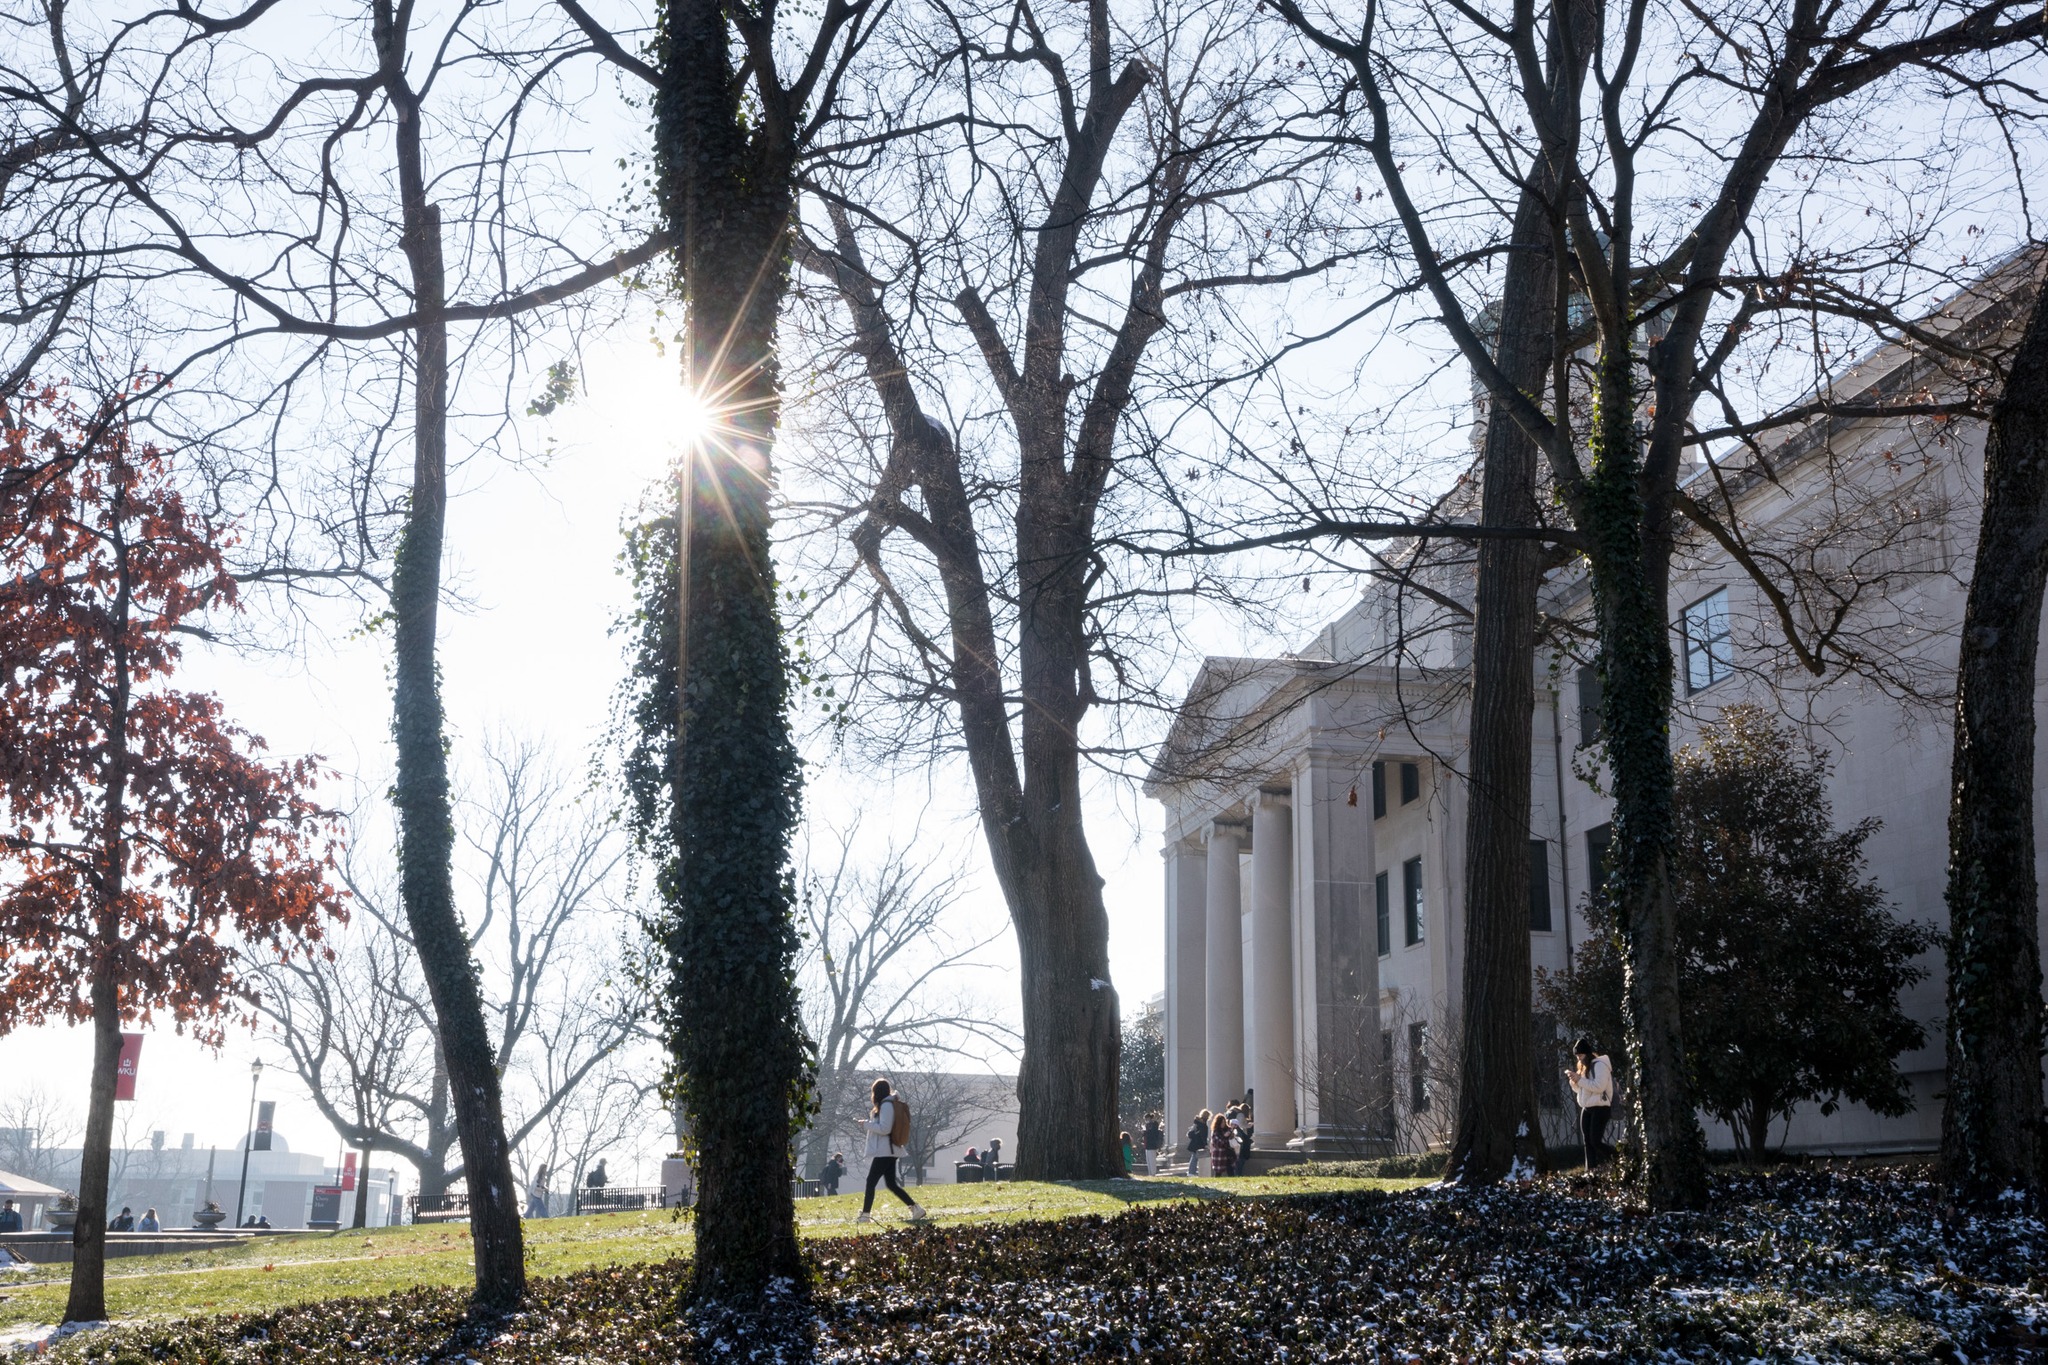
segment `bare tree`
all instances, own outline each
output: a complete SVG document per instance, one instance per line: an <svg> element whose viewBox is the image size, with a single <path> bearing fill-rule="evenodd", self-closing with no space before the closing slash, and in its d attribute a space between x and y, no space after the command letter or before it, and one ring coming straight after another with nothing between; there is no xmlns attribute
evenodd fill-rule
<svg viewBox="0 0 2048 1365"><path fill-rule="evenodd" d="M611 1065L645 1016L645 998L629 963L634 923L622 897L625 838L537 744L510 738L495 741L484 754L486 794L459 806L474 891L465 951L479 962L482 999L493 1024L490 1063L503 1082L511 1150L542 1143L552 1165L592 1134L611 1135L621 1121L615 1100L591 1097L619 1083ZM262 1007L321 1114L355 1147L399 1155L418 1170L422 1195L441 1195L460 1180L476 1187L460 1145L450 1072L407 922L394 903L388 872L358 846L343 869L359 915L331 959L277 966Z"/></svg>
<svg viewBox="0 0 2048 1365"><path fill-rule="evenodd" d="M995 939L955 930L965 878L891 839L869 860L858 821L838 834L802 885L801 908L808 932L798 971L804 991L806 1028L818 1045L817 1112L803 1142L805 1174L816 1179L834 1143L867 1116L867 1080L885 1070L931 1072L989 1047L1008 1051L1016 1036L981 999L960 984L960 977L981 967L974 958ZM913 1112L921 1122L927 1116L911 1097Z"/></svg>
<svg viewBox="0 0 2048 1365"><path fill-rule="evenodd" d="M46 5L63 79L9 92L46 121L120 200L101 226L94 259L157 262L181 287L155 290L141 316L152 340L172 340L155 397L196 390L205 448L233 448L225 433L270 425L252 444L269 459L228 458L258 518L255 567L244 571L301 589L342 578L387 591L394 638L395 803L401 814L400 893L434 1010L466 1167L473 1175L478 1300L506 1305L524 1285L517 1212L490 1034L454 904L444 725L436 662L451 423L462 352L450 335L467 324L523 320L657 258L667 237L648 232L625 251L578 252L575 220L545 217L579 201L573 176L559 178L560 201L538 192L539 152L532 130L574 126L546 117L566 68L601 51L544 2L513 16L473 3L431 16L397 0L373 0L306 40L263 0L219 18L182 4L130 24L104 20L103 50L125 49L122 118L82 122L56 3ZM305 406L367 406L366 437L337 478L287 471L288 421L325 435L333 428ZM295 542L308 520L336 552L332 564L299 564ZM395 444L410 444L410 477L388 478L381 461ZM293 505L298 476L324 505L307 518ZM499 354L517 359L522 339L515 324L498 335ZM37 239L30 259L62 259L68 243ZM323 385L336 367L371 382ZM516 364L489 381L509 390Z"/></svg>
<svg viewBox="0 0 2048 1365"><path fill-rule="evenodd" d="M0 1099L0 1167L31 1179L48 1182L60 1173L54 1152L69 1145L81 1126L77 1114L53 1092L37 1083L9 1087Z"/></svg>
<svg viewBox="0 0 2048 1365"><path fill-rule="evenodd" d="M859 589L829 600L845 619L831 634L865 720L887 717L891 735L922 735L917 756L964 748L991 862L1018 937L1024 1002L1019 1172L1065 1178L1117 1175L1118 1001L1108 965L1108 918L1084 820L1083 761L1127 754L1091 735L1106 713L1161 704L1166 604L1192 591L1120 556L1115 538L1175 481L1182 419L1196 426L1212 393L1231 382L1216 344L1241 293L1314 279L1348 254L1350 198L1335 191L1315 140L1288 140L1298 106L1286 74L1263 62L1243 6L1159 2L1121 11L1098 0L1058 11L1006 4L945 4L945 23L906 37L947 80L914 93L905 119L932 131L816 177L823 213L801 245L801 264L831 288L811 317L819 345L860 387L825 386L806 419L833 433L803 495L823 527L844 534L820 575Z"/></svg>
<svg viewBox="0 0 2048 1365"><path fill-rule="evenodd" d="M1672 761L1666 734L1673 694L1667 587L1678 518L1717 519L1678 488L1687 453L1700 443L1694 412L1719 386L1754 323L1778 311L1835 314L1831 270L1781 288L1744 269L1755 213L1797 138L1823 135L1832 112L1904 72L1927 72L1949 87L1975 91L1994 109L2004 101L2000 71L2039 44L2044 21L2020 4L1904 6L1881 0L1840 12L1812 3L1752 16L1761 44L1739 42L1728 29L1638 4L1593 9L1592 100L1549 101L1541 34L1531 2L1498 19L1462 5L1448 28L1437 14L1371 12L1360 28L1310 18L1294 0L1275 0L1283 19L1343 66L1367 116L1360 142L1401 220L1416 278L1487 395L1541 445L1557 495L1580 533L1600 640L1606 746L1616 796L1614 895L1629 962L1630 1033L1647 1196L1656 1207L1695 1205L1706 1196L1704 1142L1689 1093L1678 1021L1669 862ZM1498 162L1458 158L1483 146L1526 165L1540 158L1559 195L1549 242L1559 281L1573 280L1583 320L1560 308L1554 326L1559 360L1590 341L1592 415L1583 452L1570 413L1570 368L1553 364L1550 393L1528 391L1500 368L1446 261L1445 236L1460 229L1427 198L1439 180L1405 155L1416 140L1464 177ZM1442 91L1419 84L1453 72L1483 118L1448 136L1425 109ZM1649 189L1669 137L1683 138L1697 180L1680 210L1665 181ZM1709 86L1719 93L1711 116L1689 120L1675 112Z"/></svg>
<svg viewBox="0 0 2048 1365"><path fill-rule="evenodd" d="M908 1162L920 1184L936 1162L938 1153L960 1144L1003 1112L1004 1087L999 1077L965 1072L910 1069L890 1072L894 1093L901 1095L912 1113Z"/></svg>
<svg viewBox="0 0 2048 1365"><path fill-rule="evenodd" d="M830 0L811 14L725 0L672 0L661 6L649 64L627 53L573 0L561 5L632 76L653 88L657 205L676 242L671 281L683 304L682 375L706 420L681 463L675 515L643 564L636 729L627 770L635 829L658 867L666 914L657 935L670 978L657 1003L673 1059L671 1089L700 1161L695 1298L753 1316L772 1285L803 1281L789 1171L790 1138L809 1107L810 1060L792 977L797 945L789 864L801 779L788 713L790 682L769 543L783 379L778 338L801 167L839 132L843 86L888 0Z"/></svg>

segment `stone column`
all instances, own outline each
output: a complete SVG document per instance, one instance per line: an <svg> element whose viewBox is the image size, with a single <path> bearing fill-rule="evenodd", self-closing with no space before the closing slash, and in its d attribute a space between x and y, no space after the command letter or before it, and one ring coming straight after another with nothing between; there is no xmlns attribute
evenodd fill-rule
<svg viewBox="0 0 2048 1365"><path fill-rule="evenodd" d="M1246 1083L1243 1049L1244 1015L1242 990L1241 893L1240 853L1247 830L1244 822L1219 819L1212 824L1206 856L1206 965L1205 1096L1202 1106L1213 1110L1241 1096Z"/></svg>
<svg viewBox="0 0 2048 1365"><path fill-rule="evenodd" d="M1311 1155L1352 1156L1388 1150L1381 1132L1369 1131L1380 1093L1379 984L1374 922L1375 835L1366 760L1352 755L1310 752L1298 762L1293 784L1296 872L1300 910L1296 918L1302 1069L1306 1073L1300 1122ZM1397 943L1399 905L1394 906Z"/></svg>
<svg viewBox="0 0 2048 1365"><path fill-rule="evenodd" d="M1207 945L1205 856L1199 841L1189 839L1173 842L1164 850L1166 906L1166 1031L1165 1124L1170 1145L1178 1145L1191 1116L1205 1105L1207 1005L1205 979Z"/></svg>
<svg viewBox="0 0 2048 1365"><path fill-rule="evenodd" d="M1251 969L1251 1053L1246 1060L1254 1088L1255 1148L1279 1148L1295 1136L1294 1078L1296 1073L1292 944L1292 817L1287 793L1259 792L1253 813Z"/></svg>

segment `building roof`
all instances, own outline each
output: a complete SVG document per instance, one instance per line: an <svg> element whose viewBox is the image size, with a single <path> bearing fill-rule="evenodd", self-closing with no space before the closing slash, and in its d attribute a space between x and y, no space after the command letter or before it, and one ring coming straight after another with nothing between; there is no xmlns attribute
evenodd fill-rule
<svg viewBox="0 0 2048 1365"><path fill-rule="evenodd" d="M42 1198L58 1196L64 1192L52 1186L0 1169L0 1197L29 1197Z"/></svg>

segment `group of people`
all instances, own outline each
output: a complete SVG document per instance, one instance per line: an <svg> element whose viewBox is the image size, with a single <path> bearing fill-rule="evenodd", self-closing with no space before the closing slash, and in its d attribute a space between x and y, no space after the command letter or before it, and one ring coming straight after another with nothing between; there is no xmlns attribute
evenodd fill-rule
<svg viewBox="0 0 2048 1365"><path fill-rule="evenodd" d="M163 1230L155 1208L148 1208L138 1223L131 1206L124 1206L118 1215L111 1219L108 1224L108 1231L117 1232L157 1232Z"/></svg>
<svg viewBox="0 0 2048 1365"><path fill-rule="evenodd" d="M1147 1115L1141 1131L1141 1147L1146 1176L1157 1175L1160 1153L1164 1147L1164 1132L1160 1114L1154 1112ZM1137 1154L1130 1133L1125 1131L1118 1134L1125 1176L1134 1174Z"/></svg>
<svg viewBox="0 0 2048 1365"><path fill-rule="evenodd" d="M1201 1110L1194 1116L1186 1136L1188 1158L1187 1175L1197 1175L1202 1157L1208 1155L1210 1176L1229 1176L1239 1174L1251 1156L1253 1140L1253 1114L1249 1093L1244 1101L1231 1103L1222 1111Z"/></svg>
<svg viewBox="0 0 2048 1365"><path fill-rule="evenodd" d="M541 1163L529 1180L527 1202L523 1217L530 1219L549 1217L549 1184L552 1172L549 1163ZM599 1158L585 1174L585 1188L594 1191L605 1189L608 1185L607 1158Z"/></svg>
<svg viewBox="0 0 2048 1365"><path fill-rule="evenodd" d="M962 1160L962 1164L979 1165L983 1172L982 1180L993 1181L999 1178L1001 1139L992 1137L980 1151L971 1146L967 1148Z"/></svg>

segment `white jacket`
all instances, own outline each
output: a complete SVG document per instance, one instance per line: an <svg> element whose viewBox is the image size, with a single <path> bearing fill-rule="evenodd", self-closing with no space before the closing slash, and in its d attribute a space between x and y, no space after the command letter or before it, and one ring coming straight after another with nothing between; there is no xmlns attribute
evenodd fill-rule
<svg viewBox="0 0 2048 1365"><path fill-rule="evenodd" d="M1607 1055L1595 1055L1586 1075L1581 1076L1575 1070L1567 1074L1573 1086L1580 1109L1611 1105L1612 1099L1611 1066Z"/></svg>
<svg viewBox="0 0 2048 1365"><path fill-rule="evenodd" d="M868 1136L866 1142L866 1155L869 1159L890 1157L901 1158L908 1156L908 1147L891 1143L890 1136L894 1126L895 1106L893 1099L885 1099L881 1104L877 1113L865 1125Z"/></svg>

